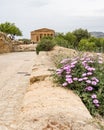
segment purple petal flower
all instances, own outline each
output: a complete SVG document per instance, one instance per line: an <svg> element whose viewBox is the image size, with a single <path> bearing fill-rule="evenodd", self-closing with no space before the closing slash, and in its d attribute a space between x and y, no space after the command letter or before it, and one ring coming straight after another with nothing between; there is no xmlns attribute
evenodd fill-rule
<svg viewBox="0 0 104 130"><path fill-rule="evenodd" d="M97 103L94 105L97 107L101 106Z"/></svg>
<svg viewBox="0 0 104 130"><path fill-rule="evenodd" d="M85 68L89 71L94 71L96 69L92 67L90 67Z"/></svg>
<svg viewBox="0 0 104 130"><path fill-rule="evenodd" d="M68 64L66 67L65 65L63 69L67 71L68 70L70 70L70 66Z"/></svg>
<svg viewBox="0 0 104 130"><path fill-rule="evenodd" d="M73 76L71 75L66 75L66 78L71 78Z"/></svg>
<svg viewBox="0 0 104 130"><path fill-rule="evenodd" d="M92 85L96 85L98 83L96 81L92 81L91 83Z"/></svg>
<svg viewBox="0 0 104 130"><path fill-rule="evenodd" d="M85 82L90 84L91 82L91 80L85 80L87 81Z"/></svg>
<svg viewBox="0 0 104 130"><path fill-rule="evenodd" d="M73 83L73 82L72 78L66 78L66 80L69 84Z"/></svg>
<svg viewBox="0 0 104 130"><path fill-rule="evenodd" d="M79 78L78 81L83 81L83 78Z"/></svg>
<svg viewBox="0 0 104 130"><path fill-rule="evenodd" d="M71 64L71 68L74 68L76 66L73 64Z"/></svg>
<svg viewBox="0 0 104 130"><path fill-rule="evenodd" d="M92 77L91 79L96 81L98 84L99 80L95 77Z"/></svg>
<svg viewBox="0 0 104 130"><path fill-rule="evenodd" d="M69 84L66 82L61 85L64 87L68 85Z"/></svg>
<svg viewBox="0 0 104 130"><path fill-rule="evenodd" d="M76 61L74 61L70 64L73 65L74 65L78 62Z"/></svg>
<svg viewBox="0 0 104 130"><path fill-rule="evenodd" d="M91 86L89 86L87 87L86 88L87 91L92 91L93 89L93 87Z"/></svg>
<svg viewBox="0 0 104 130"><path fill-rule="evenodd" d="M77 81L79 79L77 78L73 78L74 81Z"/></svg>
<svg viewBox="0 0 104 130"><path fill-rule="evenodd" d="M62 72L64 70L60 69L57 69L56 72Z"/></svg>
<svg viewBox="0 0 104 130"><path fill-rule="evenodd" d="M84 77L83 80L87 80L88 78L89 77Z"/></svg>
<svg viewBox="0 0 104 130"><path fill-rule="evenodd" d="M94 104L98 104L100 102L96 99L94 99L93 102Z"/></svg>
<svg viewBox="0 0 104 130"><path fill-rule="evenodd" d="M71 70L69 70L65 72L67 73L65 74L70 74L71 72Z"/></svg>
<svg viewBox="0 0 104 130"><path fill-rule="evenodd" d="M87 73L83 73L82 75L83 77L87 75Z"/></svg>
<svg viewBox="0 0 104 130"><path fill-rule="evenodd" d="M91 95L92 99L96 99L97 97L97 95L95 94L93 94Z"/></svg>
<svg viewBox="0 0 104 130"><path fill-rule="evenodd" d="M87 75L89 76L93 74L92 72L88 72Z"/></svg>

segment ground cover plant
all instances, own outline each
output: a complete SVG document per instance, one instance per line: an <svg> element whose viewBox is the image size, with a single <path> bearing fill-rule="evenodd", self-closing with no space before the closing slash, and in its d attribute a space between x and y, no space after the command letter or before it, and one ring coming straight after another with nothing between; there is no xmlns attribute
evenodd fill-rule
<svg viewBox="0 0 104 130"><path fill-rule="evenodd" d="M64 59L58 64L57 69L55 73L55 78L58 83L61 84L62 87L68 88L72 90L78 94L89 111L93 116L100 115L103 117L104 117L104 64L103 59L100 53L98 53L97 56L96 56L92 54L88 55L89 54L82 55L84 56L79 55L72 58L68 58Z"/></svg>

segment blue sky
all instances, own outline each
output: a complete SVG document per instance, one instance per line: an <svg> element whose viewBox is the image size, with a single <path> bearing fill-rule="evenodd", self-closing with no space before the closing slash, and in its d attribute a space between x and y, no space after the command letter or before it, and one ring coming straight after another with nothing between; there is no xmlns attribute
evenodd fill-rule
<svg viewBox="0 0 104 130"><path fill-rule="evenodd" d="M0 23L7 21L14 23L22 30L24 39L25 38L30 38L30 31L32 31L39 28L43 28L44 27L53 29L57 32L65 32L72 31L78 28L81 28L88 29L88 31L103 31L104 33L104 0L0 0Z"/></svg>

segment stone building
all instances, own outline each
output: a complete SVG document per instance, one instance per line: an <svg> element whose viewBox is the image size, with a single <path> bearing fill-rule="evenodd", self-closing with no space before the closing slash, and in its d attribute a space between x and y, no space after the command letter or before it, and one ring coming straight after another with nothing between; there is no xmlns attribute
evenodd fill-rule
<svg viewBox="0 0 104 130"><path fill-rule="evenodd" d="M31 32L31 41L32 43L36 43L39 42L42 37L49 36L54 37L55 35L55 31L51 29L46 28L42 28L42 29L35 30Z"/></svg>

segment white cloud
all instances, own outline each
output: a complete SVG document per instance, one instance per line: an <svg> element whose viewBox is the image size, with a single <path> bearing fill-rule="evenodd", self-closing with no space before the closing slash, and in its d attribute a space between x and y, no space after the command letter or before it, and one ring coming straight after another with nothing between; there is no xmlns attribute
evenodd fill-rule
<svg viewBox="0 0 104 130"><path fill-rule="evenodd" d="M56 31L60 31L64 32L72 30L79 27L87 28L91 30L99 30L103 31L104 25L104 0L0 0L0 22L3 22L8 21L13 22L20 27L21 30L23 30L24 36L25 37L29 37L30 33L30 31L43 27L47 27L55 29Z"/></svg>

